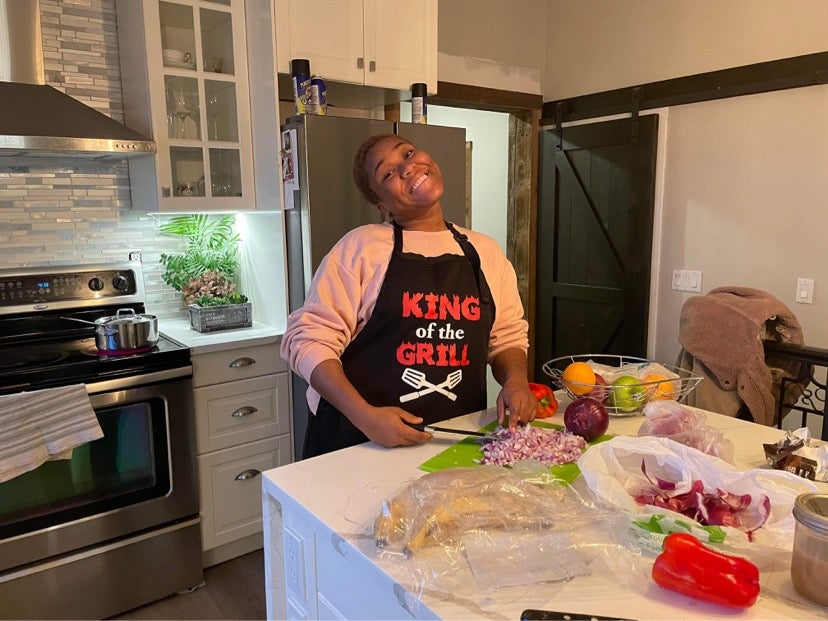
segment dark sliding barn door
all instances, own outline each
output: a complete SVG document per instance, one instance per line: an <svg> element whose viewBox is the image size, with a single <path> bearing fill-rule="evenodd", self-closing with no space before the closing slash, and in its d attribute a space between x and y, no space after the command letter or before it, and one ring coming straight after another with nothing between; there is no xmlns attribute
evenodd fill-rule
<svg viewBox="0 0 828 621"><path fill-rule="evenodd" d="M539 194L535 347L535 377L543 379L542 364L550 359L571 354L618 354L646 357L651 262L657 130L658 116L649 115L631 119L623 119L563 128L562 141L554 129L542 130L540 137L541 166Z"/></svg>

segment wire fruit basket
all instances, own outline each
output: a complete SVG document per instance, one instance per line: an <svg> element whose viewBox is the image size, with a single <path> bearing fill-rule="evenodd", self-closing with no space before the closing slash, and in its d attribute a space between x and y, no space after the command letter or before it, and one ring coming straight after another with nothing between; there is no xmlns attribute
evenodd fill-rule
<svg viewBox="0 0 828 621"><path fill-rule="evenodd" d="M682 368L664 364L637 357L605 354L585 354L559 357L544 363L543 370L552 381L553 388L563 390L570 399L574 400L581 397L595 398L604 404L610 416L637 416L648 402L656 400L684 400L703 378ZM584 374L589 381L584 380Z"/></svg>

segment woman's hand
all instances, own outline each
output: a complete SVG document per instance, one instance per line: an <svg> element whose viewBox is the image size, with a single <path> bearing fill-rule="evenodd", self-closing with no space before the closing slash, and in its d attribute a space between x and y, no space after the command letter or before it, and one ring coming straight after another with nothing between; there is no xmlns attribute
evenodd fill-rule
<svg viewBox="0 0 828 621"><path fill-rule="evenodd" d="M498 424L503 425L508 410L508 426L513 429L519 424L526 424L535 419L537 412L537 399L531 392L528 386L528 382L518 382L508 383L501 389L497 399Z"/></svg>
<svg viewBox="0 0 828 621"><path fill-rule="evenodd" d="M527 377L527 360L526 355L521 349L508 349L498 354L491 362L492 371L496 380L501 384L502 388L497 398L497 407L498 423L502 426L506 418L507 410L509 414L508 426L513 429L520 423L525 424L533 420L537 412L537 400L529 388Z"/></svg>
<svg viewBox="0 0 828 621"><path fill-rule="evenodd" d="M385 447L389 447L418 444L429 441L432 436L425 432L417 430L412 426L424 422L420 418L396 406L378 407L370 405L358 392L345 375L340 362L332 359L324 361L315 368L311 376L311 385L330 403L346 417L371 440Z"/></svg>
<svg viewBox="0 0 828 621"><path fill-rule="evenodd" d="M395 406L379 407L370 407L355 417L358 421L352 418L352 422L371 440L385 447L405 446L424 443L431 439L432 435L416 429L412 426L423 422L421 418Z"/></svg>

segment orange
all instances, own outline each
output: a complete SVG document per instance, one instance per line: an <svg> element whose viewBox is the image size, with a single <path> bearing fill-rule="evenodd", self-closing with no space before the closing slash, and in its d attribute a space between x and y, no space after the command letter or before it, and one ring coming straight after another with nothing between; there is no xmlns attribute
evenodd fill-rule
<svg viewBox="0 0 828 621"><path fill-rule="evenodd" d="M584 395L588 393L595 387L596 381L595 374L591 367L585 362L573 362L566 367L562 375L563 384L570 392L576 395Z"/></svg>
<svg viewBox="0 0 828 621"><path fill-rule="evenodd" d="M649 397L651 400L673 400L677 397L678 389L676 382L672 381L668 381L667 377L661 374L655 373L646 376L643 380ZM652 382L660 382L658 383L651 383Z"/></svg>

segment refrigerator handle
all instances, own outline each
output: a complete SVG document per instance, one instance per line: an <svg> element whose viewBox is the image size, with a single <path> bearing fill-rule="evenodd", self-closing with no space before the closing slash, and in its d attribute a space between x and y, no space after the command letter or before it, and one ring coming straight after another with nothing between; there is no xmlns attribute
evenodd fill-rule
<svg viewBox="0 0 828 621"><path fill-rule="evenodd" d="M376 61L373 61L373 60L369 62L369 72L375 72L376 70Z"/></svg>
<svg viewBox="0 0 828 621"><path fill-rule="evenodd" d="M357 68L359 69L363 69L364 67L364 58L362 57L358 57L357 60Z"/></svg>

